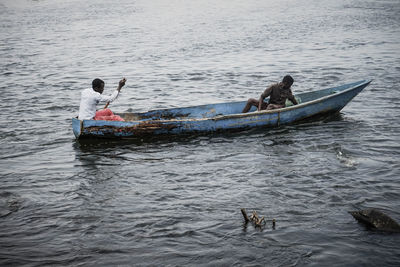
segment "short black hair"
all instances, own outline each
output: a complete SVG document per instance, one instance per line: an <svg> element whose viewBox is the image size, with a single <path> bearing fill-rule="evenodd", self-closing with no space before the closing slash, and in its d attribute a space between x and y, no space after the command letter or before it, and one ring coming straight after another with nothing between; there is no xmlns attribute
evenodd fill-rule
<svg viewBox="0 0 400 267"><path fill-rule="evenodd" d="M92 87L93 89L97 88L100 88L103 83L104 85L104 81L98 78L97 78L93 80L92 83Z"/></svg>
<svg viewBox="0 0 400 267"><path fill-rule="evenodd" d="M282 82L289 86L291 86L293 84L294 80L290 75L286 75L283 79Z"/></svg>

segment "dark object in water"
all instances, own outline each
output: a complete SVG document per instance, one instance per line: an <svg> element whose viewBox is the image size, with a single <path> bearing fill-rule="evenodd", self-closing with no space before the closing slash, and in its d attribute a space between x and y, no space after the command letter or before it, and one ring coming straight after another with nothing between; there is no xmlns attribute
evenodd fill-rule
<svg viewBox="0 0 400 267"><path fill-rule="evenodd" d="M248 222L252 222L253 223L255 227L259 227L261 228L266 225L266 221L264 217L263 215L260 219L256 211L253 211L251 216L249 217L248 217L245 209L243 208L242 207L241 211L244 218L246 225ZM275 219L273 219L273 228L275 228Z"/></svg>
<svg viewBox="0 0 400 267"><path fill-rule="evenodd" d="M242 208L241 211L243 216L246 223L250 221L244 208Z"/></svg>
<svg viewBox="0 0 400 267"><path fill-rule="evenodd" d="M393 232L400 232L400 225L393 219L387 215L380 211L372 208L373 209L369 209L357 211L349 211L350 214L357 220L371 227L382 231Z"/></svg>

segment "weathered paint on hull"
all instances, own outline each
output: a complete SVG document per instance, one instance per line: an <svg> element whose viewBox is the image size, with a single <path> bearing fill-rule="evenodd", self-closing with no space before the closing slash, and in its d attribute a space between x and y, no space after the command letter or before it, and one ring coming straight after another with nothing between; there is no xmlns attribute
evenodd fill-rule
<svg viewBox="0 0 400 267"><path fill-rule="evenodd" d="M359 82L336 87L310 93L298 94L299 98L304 98L305 102L298 105L270 111L252 112L244 114L238 112L244 107L245 101L237 102L198 106L194 107L148 111L150 112L139 114L124 114L133 118L137 115L140 120L119 122L120 121L103 121L87 120L81 121L75 118L71 121L74 133L77 138L124 138L157 135L180 134L202 132L212 132L228 130L237 130L258 127L274 127L292 123L322 114L338 112L353 98L368 85L371 81L361 81Z"/></svg>

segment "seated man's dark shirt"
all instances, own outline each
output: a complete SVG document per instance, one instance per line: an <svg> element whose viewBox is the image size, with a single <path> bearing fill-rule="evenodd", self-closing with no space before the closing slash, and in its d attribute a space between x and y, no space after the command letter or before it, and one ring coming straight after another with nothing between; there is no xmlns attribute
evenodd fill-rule
<svg viewBox="0 0 400 267"><path fill-rule="evenodd" d="M294 97L290 88L285 88L283 84L282 83L278 83L272 85L265 90L261 96L264 99L269 96L270 96L269 100L269 104L272 104L281 105L285 106L286 100L287 99L289 99L293 104L297 104L297 102Z"/></svg>

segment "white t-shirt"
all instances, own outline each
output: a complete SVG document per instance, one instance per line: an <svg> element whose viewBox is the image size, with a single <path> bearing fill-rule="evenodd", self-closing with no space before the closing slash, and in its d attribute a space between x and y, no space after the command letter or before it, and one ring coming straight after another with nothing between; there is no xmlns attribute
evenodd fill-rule
<svg viewBox="0 0 400 267"><path fill-rule="evenodd" d="M96 111L96 105L101 101L107 102L111 102L115 100L120 92L116 90L109 96L103 95L97 92L90 88L91 89L86 89L82 91L81 95L81 99L78 120L92 119L95 117Z"/></svg>

